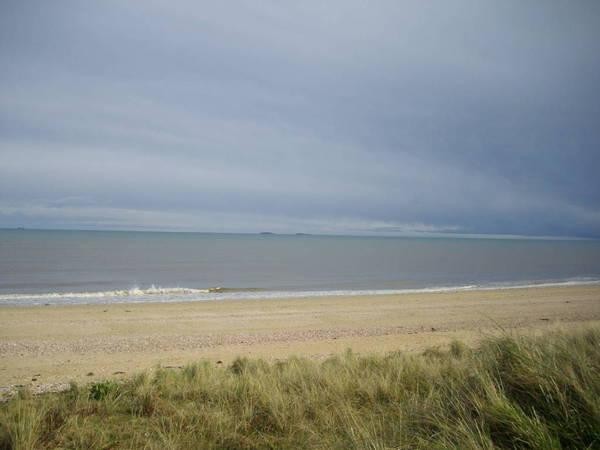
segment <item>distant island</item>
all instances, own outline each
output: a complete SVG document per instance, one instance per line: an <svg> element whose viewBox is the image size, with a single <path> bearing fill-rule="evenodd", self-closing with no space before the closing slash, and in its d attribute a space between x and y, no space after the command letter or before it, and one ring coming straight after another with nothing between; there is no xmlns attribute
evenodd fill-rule
<svg viewBox="0 0 600 450"><path fill-rule="evenodd" d="M276 235L277 233L266 231L264 231L259 233L261 235ZM308 233L298 232L294 234L297 236L310 236L310 234Z"/></svg>

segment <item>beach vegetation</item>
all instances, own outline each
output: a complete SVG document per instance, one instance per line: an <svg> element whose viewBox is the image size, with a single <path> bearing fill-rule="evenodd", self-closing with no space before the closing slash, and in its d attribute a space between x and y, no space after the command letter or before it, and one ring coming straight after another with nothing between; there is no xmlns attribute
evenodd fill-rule
<svg viewBox="0 0 600 450"><path fill-rule="evenodd" d="M33 396L26 391L0 406L0 449L80 448L211 449L297 449L308 448L331 449L450 449L511 449L600 448L600 328L570 332L553 332L539 337L510 335L486 338L474 349L457 342L419 354L396 352L385 355L358 355L350 351L321 361L294 357L274 362L241 358L226 366L203 361L178 370L164 369L143 373L119 383L110 380L85 386L72 385L68 392Z"/></svg>

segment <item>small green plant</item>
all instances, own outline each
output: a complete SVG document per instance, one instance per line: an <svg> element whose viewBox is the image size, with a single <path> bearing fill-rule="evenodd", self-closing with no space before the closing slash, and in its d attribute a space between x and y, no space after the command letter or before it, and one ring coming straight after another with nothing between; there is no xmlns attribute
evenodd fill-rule
<svg viewBox="0 0 600 450"><path fill-rule="evenodd" d="M106 398L111 394L117 391L118 387L117 383L108 380L91 384L89 388L89 398L97 401L102 400Z"/></svg>
<svg viewBox="0 0 600 450"><path fill-rule="evenodd" d="M460 341L456 340L453 340L450 344L450 349L449 347L450 353L454 358L459 358L463 356L464 356L466 352L467 354L468 348L465 344Z"/></svg>

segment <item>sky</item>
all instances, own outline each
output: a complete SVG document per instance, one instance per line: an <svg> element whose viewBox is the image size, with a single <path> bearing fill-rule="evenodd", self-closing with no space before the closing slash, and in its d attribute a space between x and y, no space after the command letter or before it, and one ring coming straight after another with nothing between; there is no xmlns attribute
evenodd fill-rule
<svg viewBox="0 0 600 450"><path fill-rule="evenodd" d="M0 227L192 231L431 235L450 234L600 237L600 1L584 1L355 1L127 1L1 1L0 10Z"/></svg>

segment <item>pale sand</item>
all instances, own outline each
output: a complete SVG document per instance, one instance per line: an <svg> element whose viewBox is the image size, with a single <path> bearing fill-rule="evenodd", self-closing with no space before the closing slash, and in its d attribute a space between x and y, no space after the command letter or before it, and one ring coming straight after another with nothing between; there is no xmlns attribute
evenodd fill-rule
<svg viewBox="0 0 600 450"><path fill-rule="evenodd" d="M420 351L427 347L446 344L456 337L470 344L489 334L506 331L532 332L558 326L566 328L600 325L600 286L584 286L370 296L261 300L195 302L171 304L129 304L0 308L0 386L28 385L34 389L71 380L82 382L108 377L120 377L160 365L175 367L206 358L216 364L219 360L225 365L238 355L273 359L296 355L320 358L351 348L356 352Z"/></svg>

